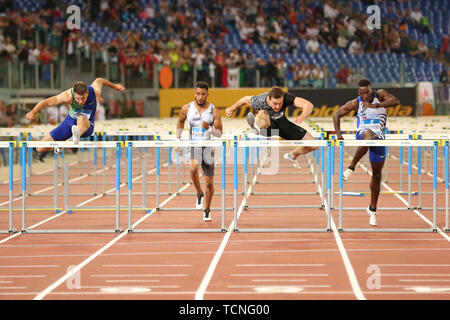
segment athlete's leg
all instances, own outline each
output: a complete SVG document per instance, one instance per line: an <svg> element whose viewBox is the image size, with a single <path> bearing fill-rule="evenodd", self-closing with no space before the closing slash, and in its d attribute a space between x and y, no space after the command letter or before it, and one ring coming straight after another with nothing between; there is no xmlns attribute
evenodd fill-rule
<svg viewBox="0 0 450 320"><path fill-rule="evenodd" d="M41 147L37 147L36 150L38 153L51 151L54 148L47 148ZM51 133L47 133L41 141L55 141L50 134Z"/></svg>
<svg viewBox="0 0 450 320"><path fill-rule="evenodd" d="M369 148L370 147L363 146L359 146L356 151L352 160L350 167L355 168L356 166L364 155L368 152ZM376 136L374 132L368 129L369 130L365 130L360 137L364 140L372 140L376 139Z"/></svg>
<svg viewBox="0 0 450 320"><path fill-rule="evenodd" d="M315 150L319 148L320 147L314 146L301 146L296 148L292 151L292 155L294 159L297 159L299 155L304 155ZM307 131L302 140L315 140L315 138L309 133Z"/></svg>
<svg viewBox="0 0 450 320"><path fill-rule="evenodd" d="M372 177L370 183L371 194L371 198L370 207L372 211L376 211L378 199L379 197L381 187L382 171L385 161L381 161L379 162L371 162L372 172Z"/></svg>
<svg viewBox="0 0 450 320"><path fill-rule="evenodd" d="M268 129L271 124L269 114L266 110L261 110L257 113L255 121L259 129Z"/></svg>
<svg viewBox="0 0 450 320"><path fill-rule="evenodd" d="M66 141L71 135L71 127L73 123L73 119L69 117L66 117L62 123L61 123L55 128L47 134L46 134L42 140L43 141ZM52 150L54 148L36 148L37 153L38 152L47 152Z"/></svg>
<svg viewBox="0 0 450 320"><path fill-rule="evenodd" d="M193 158L190 162L190 172L191 178L193 182L195 188L197 192L197 195L199 195L203 193L201 187L199 177L199 166L198 162L194 159Z"/></svg>
<svg viewBox="0 0 450 320"><path fill-rule="evenodd" d="M206 209L210 209L210 207L213 195L214 195L214 176L205 176L206 189L205 196L205 204L204 208Z"/></svg>
<svg viewBox="0 0 450 320"><path fill-rule="evenodd" d="M369 147L365 146L359 146L356 150L352 160L350 164L346 170L344 171L343 176L344 181L346 181L355 170L356 167L359 162L365 154L369 151ZM361 133L357 133L356 138L358 140L372 140L376 139L376 135L369 129L367 129Z"/></svg>
<svg viewBox="0 0 450 320"><path fill-rule="evenodd" d="M91 124L89 120L86 116L79 116L77 120L77 126L80 132L80 136L82 135L90 128Z"/></svg>

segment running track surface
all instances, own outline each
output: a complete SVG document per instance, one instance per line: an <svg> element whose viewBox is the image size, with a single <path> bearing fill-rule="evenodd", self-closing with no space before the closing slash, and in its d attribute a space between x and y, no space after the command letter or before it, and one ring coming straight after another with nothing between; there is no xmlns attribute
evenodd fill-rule
<svg viewBox="0 0 450 320"><path fill-rule="evenodd" d="M450 234L443 232L444 212L438 212L438 233L377 233L337 232L338 213L332 210L332 232L300 233L271 232L267 233L234 232L232 210L226 213L227 232L205 233L137 233L85 234L0 234L0 299L160 299L164 300L181 299L248 300L271 299L275 300L326 299L450 299ZM258 175L258 183L250 176L248 187L248 210L243 210L243 190L240 176L239 181L238 205L240 214L238 224L240 229L263 228L326 228L326 214L324 209L252 209L251 205L298 204L321 205L321 194L301 195L258 195L253 193L276 192L313 192L317 190L310 164L303 160L301 169L294 169L281 160L278 175ZM378 227L369 227L367 213L359 211L344 212L343 224L347 228L429 228L433 212L406 210L406 195L382 194L378 206L391 207L405 207L404 211L381 211L378 215ZM101 210L65 212L58 214L51 210L38 210L27 212L27 226L29 230L55 229L114 229L115 221L114 212ZM220 228L220 213L214 210L212 222L203 222L201 211L159 211L148 213L138 210L133 212L133 225L135 229ZM70 170L71 176L69 205L109 206L115 203L115 196L79 196L75 194L92 190L92 175L80 174L80 164L72 164ZM180 187L180 195L160 195L161 208L180 207L194 207L194 196L182 194L196 192L188 180L188 172ZM32 192L49 193L49 196L27 197L27 206L53 205L52 176L34 174L32 182L49 182L50 186L32 185ZM364 172L364 167L358 167L349 184L345 184L345 190L368 190L370 176ZM233 207L232 167L227 166L226 207ZM220 166L216 166L216 183L212 207L221 207ZM364 197L345 197L344 206L364 207L368 205L369 194ZM141 191L140 159L135 159L133 192ZM389 159L389 181L399 180L398 163ZM154 168L149 168L147 192L155 192ZM114 194L114 168L108 168L108 189ZM423 174L423 191L431 191L431 176ZM121 211L120 228L126 230L128 223L127 211ZM121 205L127 205L127 186L121 185ZM2 211L0 229L7 229L7 211ZM387 182L382 190L399 190L399 184ZM21 211L14 211L15 226L21 228ZM167 181L167 164L163 164L161 182ZM147 196L148 208L155 207L155 196ZM423 205L431 204L432 195L423 195ZM137 195L133 199L133 205L139 206L143 198ZM58 188L60 204L63 203L63 185ZM168 184L161 184L161 193L168 193ZM444 205L443 195L438 195L438 205ZM21 199L15 196L14 206L20 206ZM2 184L2 192L6 193L8 187ZM300 184L288 183L297 181L311 182ZM2 197L3 207L8 199Z"/></svg>

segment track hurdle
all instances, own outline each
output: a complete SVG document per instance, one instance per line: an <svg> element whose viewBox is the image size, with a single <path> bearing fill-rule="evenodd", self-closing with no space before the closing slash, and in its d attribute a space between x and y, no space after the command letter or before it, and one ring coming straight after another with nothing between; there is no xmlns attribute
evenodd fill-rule
<svg viewBox="0 0 450 320"><path fill-rule="evenodd" d="M237 232L331 232L331 218L329 206L324 204L324 198L328 195L328 202L331 195L331 181L328 174L325 170L329 171L331 167L330 158L330 142L323 140L287 140L283 141L273 140L255 141L244 140L240 141L234 141L234 159L233 163L234 181L234 231ZM311 228L251 228L239 228L238 223L237 192L238 170L238 158L239 148L255 147L256 146L260 148L267 147L271 147L271 157L277 157L276 161L278 162L279 152L279 147L316 146L320 148L316 150L320 156L319 159L322 171L322 184L321 195L322 201L320 205L263 205L247 206L247 209L284 209L293 208L291 209L308 208L325 209L327 217L326 228L317 229ZM247 172L247 157L244 156L244 176ZM325 150L326 148L327 156L325 161ZM326 187L325 184L325 176L327 176Z"/></svg>
<svg viewBox="0 0 450 320"><path fill-rule="evenodd" d="M119 193L120 183L116 184L117 193L116 198L116 205L112 209L116 211L115 218L115 229L110 230L104 229L99 229L95 230L91 229L63 230L31 230L27 228L26 217L27 211L29 210L26 204L26 166L22 165L22 227L21 232L24 233L116 233L121 232L119 223L120 215L120 202ZM26 160L26 155L28 148L39 147L44 147L81 148L96 148L100 147L111 148L116 148L116 153L120 155L121 149L121 142L93 142L81 141L78 145L74 145L73 142L37 141L30 141L28 142L23 142L21 146L22 160L24 163ZM84 208L76 207L72 208L68 206L68 181L64 180L65 205L65 209L63 213L70 213L74 210L87 210L100 209L96 207ZM116 177L120 177L120 165L117 166ZM64 163L64 171L68 172L68 163ZM107 210L110 208L101 208L101 210Z"/></svg>
<svg viewBox="0 0 450 320"><path fill-rule="evenodd" d="M436 211L437 213L436 205L437 187L436 183L437 175L437 141L425 140L347 140L342 141L338 141L339 149L339 204L338 208L339 214L339 231L356 232L436 232ZM433 157L434 168L433 177L433 223L432 227L428 229L422 228L413 229L405 228L401 229L389 228L350 228L344 229L343 224L343 211L356 210L365 212L366 207L343 207L343 164L344 146L395 146L412 147L425 146L432 147L434 156ZM378 207L376 211L388 210L392 211L397 210L401 211L407 209L396 207L392 208L386 207ZM408 190L411 191L411 179L408 179ZM408 173L412 173L410 169Z"/></svg>
<svg viewBox="0 0 450 320"><path fill-rule="evenodd" d="M225 181L226 169L226 141L161 141L157 140L155 141L135 141L127 143L128 161L128 190L129 194L128 199L128 232L135 233L188 232L226 232L225 221L225 210L233 210L233 208L225 208L225 195L226 185ZM222 187L222 204L221 208L211 208L211 211L221 211L221 229L216 229L212 228L198 229L137 229L132 227L132 182L131 178L132 162L132 147L137 148L142 147L155 148L156 154L156 207L149 213L151 214L157 211L199 211L199 209L188 207L163 208L160 202L159 194L160 182L160 148L189 147L220 147L222 151L222 162L221 167L222 171L221 175L222 179L221 183Z"/></svg>
<svg viewBox="0 0 450 320"><path fill-rule="evenodd" d="M8 142L0 142L0 148L3 150L8 147L8 152L9 174L9 195L8 208L0 208L0 211L8 210L8 230L0 230L0 234L13 233L17 231L17 229L13 227L13 182L14 178L13 174L14 156L14 149L16 145L16 142Z"/></svg>

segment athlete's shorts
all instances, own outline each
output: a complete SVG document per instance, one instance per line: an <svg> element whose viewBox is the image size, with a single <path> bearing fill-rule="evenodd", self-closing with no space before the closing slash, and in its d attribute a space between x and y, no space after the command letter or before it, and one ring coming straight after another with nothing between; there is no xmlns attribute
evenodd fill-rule
<svg viewBox="0 0 450 320"><path fill-rule="evenodd" d="M379 146L375 147L369 147L369 159L371 163L382 162L386 160L385 158L386 152L386 147L382 146ZM356 139L359 140L363 140L362 137L364 131L357 131L356 135ZM374 140L382 140L382 139L378 137Z"/></svg>
<svg viewBox="0 0 450 320"><path fill-rule="evenodd" d="M67 116L62 123L61 123L54 129L50 132L50 136L56 141L65 141L70 138L72 137L72 131L71 129L73 125L76 125L76 120L69 116ZM89 129L80 136L82 137L87 137L91 136L94 131L94 125L91 121Z"/></svg>
<svg viewBox="0 0 450 320"><path fill-rule="evenodd" d="M261 135L266 136L278 135L282 138L286 140L302 140L305 135L307 131L294 123L287 119L288 118L284 116L280 118L275 120L270 118L270 126L267 130L261 129Z"/></svg>
<svg viewBox="0 0 450 320"><path fill-rule="evenodd" d="M201 166L202 170L205 176L214 176L214 158L215 154L214 149L213 147L191 147L190 151L191 155L190 156L191 160L194 159L197 163L202 165Z"/></svg>

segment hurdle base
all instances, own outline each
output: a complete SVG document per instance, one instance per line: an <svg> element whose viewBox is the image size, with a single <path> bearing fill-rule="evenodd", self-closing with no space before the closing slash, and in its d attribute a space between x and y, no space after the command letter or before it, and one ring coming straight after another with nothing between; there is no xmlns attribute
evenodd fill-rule
<svg viewBox="0 0 450 320"><path fill-rule="evenodd" d="M253 229L234 229L234 232L245 232L250 233L252 232L257 233L261 232L262 233L271 233L271 232L275 233L279 232L294 233L302 233L302 232L306 233L313 232L311 233L324 232L330 232L329 229L300 229L283 228L275 229L260 229L257 228Z"/></svg>
<svg viewBox="0 0 450 320"><path fill-rule="evenodd" d="M1 229L0 234L12 234L17 232L18 230L15 228L8 230L2 230Z"/></svg>
<svg viewBox="0 0 450 320"><path fill-rule="evenodd" d="M382 228L376 228L372 229L368 228L342 228L344 229L339 229L340 232L369 232L380 233L384 232L388 233L393 232L416 233L428 233L437 232L437 230L435 229L402 229Z"/></svg>
<svg viewBox="0 0 450 320"><path fill-rule="evenodd" d="M89 229L83 230L50 230L32 230L24 229L20 231L22 232L20 233L33 234L94 234L98 233L101 234L120 233L123 231L119 229L109 230L87 230Z"/></svg>
<svg viewBox="0 0 450 320"><path fill-rule="evenodd" d="M224 232L223 229L127 229L128 233L211 233Z"/></svg>

